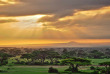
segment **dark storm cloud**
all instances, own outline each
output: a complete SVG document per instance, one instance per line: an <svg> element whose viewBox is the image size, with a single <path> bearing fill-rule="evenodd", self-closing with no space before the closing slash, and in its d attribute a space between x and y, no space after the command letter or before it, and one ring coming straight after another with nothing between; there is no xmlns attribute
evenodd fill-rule
<svg viewBox="0 0 110 74"><path fill-rule="evenodd" d="M68 15L71 15L72 14L74 9L82 9L80 10L94 9L109 5L110 5L110 0L20 0L22 1L18 0L22 3L20 3L13 5L9 5L0 7L0 15L16 16L30 15L39 14L54 14L59 17L60 15L60 17Z"/></svg>

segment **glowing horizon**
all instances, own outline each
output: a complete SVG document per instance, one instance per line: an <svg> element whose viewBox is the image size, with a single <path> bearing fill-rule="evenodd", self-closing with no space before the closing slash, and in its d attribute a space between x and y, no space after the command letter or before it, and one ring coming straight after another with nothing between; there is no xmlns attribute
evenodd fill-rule
<svg viewBox="0 0 110 74"><path fill-rule="evenodd" d="M36 0L38 1L31 0L33 1L25 0L24 1L18 0L0 0L0 40L0 45L10 45L29 44L42 44L61 43L65 43L73 41L80 43L101 43L106 42L104 43L110 42L110 33L109 35L110 28L109 30L110 24L109 26L110 20L110 5L105 2L105 4L98 3L93 0L93 1L92 5L91 2L89 5L89 1L83 2L80 5L80 1L76 1L75 3L75 5L73 0L67 1L62 1L62 4L57 4L60 2L58 1L51 1L47 0L46 2L44 1ZM69 4L73 3L72 6ZM64 5L67 4L67 7ZM56 3L55 5L53 4Z"/></svg>

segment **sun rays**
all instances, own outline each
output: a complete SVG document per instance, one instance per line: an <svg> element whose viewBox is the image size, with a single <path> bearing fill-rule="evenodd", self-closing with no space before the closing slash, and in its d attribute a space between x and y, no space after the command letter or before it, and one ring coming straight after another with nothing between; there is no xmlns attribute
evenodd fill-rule
<svg viewBox="0 0 110 74"><path fill-rule="evenodd" d="M17 0L0 0L0 6L8 5L12 5L18 3Z"/></svg>

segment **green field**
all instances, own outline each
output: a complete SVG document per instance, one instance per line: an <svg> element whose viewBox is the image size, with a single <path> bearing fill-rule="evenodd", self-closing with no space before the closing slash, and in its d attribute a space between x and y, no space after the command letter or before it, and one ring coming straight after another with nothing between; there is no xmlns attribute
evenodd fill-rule
<svg viewBox="0 0 110 74"><path fill-rule="evenodd" d="M48 68L52 66L14 66L10 68L11 69L7 71L9 72L0 73L1 74L50 74L48 72ZM52 67L56 68L61 72L68 68L68 66L54 66ZM5 67L0 67L1 68L6 70L8 67L4 66Z"/></svg>
<svg viewBox="0 0 110 74"><path fill-rule="evenodd" d="M50 74L48 72L48 68L52 66L16 66L10 67L11 68L9 70L6 69L9 68L9 67L5 66L3 66L1 67L0 68L8 71L6 72L4 72L0 73L1 74ZM60 73L63 74L68 74L68 72L64 72L64 70L68 68L68 66L53 66L51 67L57 68ZM83 72L92 72L90 70L86 70L88 67L83 68L85 67L80 67L80 70L81 68ZM74 73L77 74L83 74L81 73ZM53 74L52 72L51 74Z"/></svg>
<svg viewBox="0 0 110 74"><path fill-rule="evenodd" d="M110 59L89 59L92 61L92 65L98 65L98 63L100 63L110 61Z"/></svg>
<svg viewBox="0 0 110 74"><path fill-rule="evenodd" d="M1 66L0 69L5 70L7 70L7 72L4 72L0 73L1 74L49 74L48 71L49 67L52 67L50 66L25 66L21 65L23 66L9 66L11 67L7 66ZM66 71L63 71L69 67L67 66L51 66L53 67L57 69L59 69L57 70L61 73L59 74L69 74L67 73L63 73ZM99 65L97 64L105 61L110 61L110 59L90 59L92 60L92 64L95 65ZM90 72L93 72L88 68L91 66L81 66L80 69L80 71L85 72L87 73L84 73L84 74L88 73L86 74L90 74ZM83 73L73 73L76 74L83 74ZM11 68L8 70L6 69Z"/></svg>

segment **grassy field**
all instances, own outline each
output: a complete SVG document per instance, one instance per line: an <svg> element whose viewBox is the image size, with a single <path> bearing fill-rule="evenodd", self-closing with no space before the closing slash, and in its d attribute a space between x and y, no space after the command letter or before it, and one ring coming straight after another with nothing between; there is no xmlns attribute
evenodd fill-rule
<svg viewBox="0 0 110 74"><path fill-rule="evenodd" d="M13 67L6 66L2 66L1 65L0 70L2 69L3 70L7 70L7 72L0 73L1 74L49 74L48 71L49 67L52 67L50 66L25 66L21 65L23 66L11 66ZM106 61L110 61L110 59L91 59L92 61L93 66L94 65L98 65L98 63L105 62ZM69 73L64 73L64 70L68 68L68 66L51 66L53 67L57 69L58 69L58 71L62 74L67 74ZM84 73L84 74L88 73L86 74L90 74L90 72L93 72L88 68L91 66L81 66L83 67L79 67L80 71L85 72L87 73ZM83 74L83 73L73 73L76 74ZM8 70L6 69L11 68Z"/></svg>
<svg viewBox="0 0 110 74"><path fill-rule="evenodd" d="M50 74L48 72L48 68L51 67L51 66L15 66L11 67L8 71L9 72L0 73L1 74ZM61 72L62 72L69 67L67 66L52 66L52 67L56 68ZM9 67L5 66L4 67L0 67L1 70L1 68L5 70Z"/></svg>
<svg viewBox="0 0 110 74"><path fill-rule="evenodd" d="M110 59L89 59L92 61L92 65L98 65L98 63L100 63L110 61Z"/></svg>
<svg viewBox="0 0 110 74"><path fill-rule="evenodd" d="M48 72L48 68L52 66L15 66L11 67L3 66L1 67L0 68L0 69L7 70L7 72L4 72L0 73L1 74L50 74ZM51 67L57 68L60 73L61 74L67 74L69 73L63 71L69 67L67 66L53 66ZM92 71L86 69L88 69L87 65L84 69L84 67L80 67L80 70L81 68L82 72L88 72L88 73ZM83 74L81 73L73 73L76 74ZM8 71L7 68L10 68ZM53 74L55 73L50 73ZM84 73L84 74L85 74L86 73Z"/></svg>

